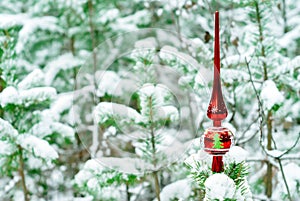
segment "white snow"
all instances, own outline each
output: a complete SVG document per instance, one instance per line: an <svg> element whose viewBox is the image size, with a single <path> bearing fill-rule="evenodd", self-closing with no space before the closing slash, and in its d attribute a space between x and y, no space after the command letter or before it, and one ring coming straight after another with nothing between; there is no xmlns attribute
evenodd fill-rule
<svg viewBox="0 0 300 201"><path fill-rule="evenodd" d="M103 169L102 165L100 164L98 160L94 159L89 159L91 160L88 160L85 164L83 169L95 172L102 171Z"/></svg>
<svg viewBox="0 0 300 201"><path fill-rule="evenodd" d="M33 135L40 138L43 138L49 135L56 133L60 134L61 137L65 138L74 139L74 132L73 128L65 124L58 122L56 122L50 119L45 119L40 122L34 125L28 132Z"/></svg>
<svg viewBox="0 0 300 201"><path fill-rule="evenodd" d="M51 173L50 177L52 181L50 185L53 187L61 185L64 183L64 177L63 172L58 170L59 169L54 169Z"/></svg>
<svg viewBox="0 0 300 201"><path fill-rule="evenodd" d="M160 194L161 200L162 201L168 201L178 199L184 201L182 200L187 200L190 195L192 191L191 186L191 180L189 179L181 179L183 180L179 180L168 185L163 188Z"/></svg>
<svg viewBox="0 0 300 201"><path fill-rule="evenodd" d="M73 198L73 201L93 201L93 196L85 196L87 197Z"/></svg>
<svg viewBox="0 0 300 201"><path fill-rule="evenodd" d="M155 38L154 37L151 37L147 38L140 40L135 43L135 48L155 48L157 47L157 43Z"/></svg>
<svg viewBox="0 0 300 201"><path fill-rule="evenodd" d="M16 58L15 63L16 67L20 69L24 69L26 72L30 72L34 70L40 68L35 64L31 63L24 59L20 58Z"/></svg>
<svg viewBox="0 0 300 201"><path fill-rule="evenodd" d="M42 86L45 84L44 79L45 81L45 76L43 72L39 69L35 69L29 74L18 84L18 88L21 89L28 89L33 87Z"/></svg>
<svg viewBox="0 0 300 201"><path fill-rule="evenodd" d="M163 128L165 129L159 130L154 134L159 135L160 141L161 142L156 145L157 151L157 152L162 154L162 155L167 158L161 162L158 166L165 166L175 161L181 160L185 151L186 151L187 147L184 143L180 142L176 137L176 135L180 135L181 134L179 130L173 129L169 129ZM144 149L145 144L141 144L138 148L135 143L136 150L140 148L140 153L143 147Z"/></svg>
<svg viewBox="0 0 300 201"><path fill-rule="evenodd" d="M299 189L299 187L297 190L297 187L300 181L300 174L299 176L300 167L299 165L293 162L292 162L285 164L283 167L284 172L289 188L291 195L293 200L298 200L297 197ZM274 196L278 197L283 194L287 194L286 188L284 182L283 184L283 179L281 174L282 173L278 172L278 181L280 181L280 183L278 184L276 189L274 193Z"/></svg>
<svg viewBox="0 0 300 201"><path fill-rule="evenodd" d="M119 15L119 10L115 8L107 10L105 10L103 9L99 16L101 17L95 19L97 20L97 21L103 24L108 23L106 22L112 21L118 17Z"/></svg>
<svg viewBox="0 0 300 201"><path fill-rule="evenodd" d="M212 175L205 181L205 185L206 191L205 200L212 200L217 199L221 201L222 201L226 198L233 199L235 194L236 189L235 184L233 180L223 173L217 173Z"/></svg>
<svg viewBox="0 0 300 201"><path fill-rule="evenodd" d="M34 113L38 115L40 120L39 123L44 122L50 123L53 122L58 122L60 118L59 118L60 116L54 112L52 111L54 110L49 109L45 109L41 111L35 111Z"/></svg>
<svg viewBox="0 0 300 201"><path fill-rule="evenodd" d="M9 86L5 88L0 94L0 103L2 107L4 107L8 105L9 104L13 104L17 105L22 103L21 99L19 97L18 91L13 86Z"/></svg>
<svg viewBox="0 0 300 201"><path fill-rule="evenodd" d="M161 84L159 84L155 86L152 84L147 83L143 85L138 92L140 100L141 112L141 114L146 121L148 117L149 113L150 115L149 101L151 97L151 103L152 107L151 107L153 118L154 121L163 118L161 119L169 118L172 120L178 120L179 118L179 114L177 108L171 105L165 105L165 99L171 96L169 89L165 86Z"/></svg>
<svg viewBox="0 0 300 201"><path fill-rule="evenodd" d="M33 169L39 169L43 170L47 168L49 168L49 166L45 166L45 165L41 159L42 158L38 158L32 155L29 155L27 159L28 168Z"/></svg>
<svg viewBox="0 0 300 201"><path fill-rule="evenodd" d="M117 130L114 126L110 126L103 134L103 139L106 139L110 137L111 136L115 136L117 132Z"/></svg>
<svg viewBox="0 0 300 201"><path fill-rule="evenodd" d="M261 92L261 97L265 108L268 110L272 109L272 107L276 104L280 104L283 102L284 98L285 97L281 94L273 80L266 80L263 84L263 86Z"/></svg>
<svg viewBox="0 0 300 201"><path fill-rule="evenodd" d="M141 116L137 111L132 108L128 107L125 105L114 103L106 102L102 102L98 104L94 110L94 118L95 122L99 123L103 123L109 119L112 118L120 118L121 121L129 121L140 122L141 120Z"/></svg>
<svg viewBox="0 0 300 201"><path fill-rule="evenodd" d="M299 39L300 25L297 26L297 27L285 34L284 34L282 38L281 38L277 41L281 47L288 48L289 48L296 45L295 42L298 37Z"/></svg>
<svg viewBox="0 0 300 201"><path fill-rule="evenodd" d="M26 106L28 106L34 103L54 99L56 96L56 91L54 88L50 87L40 87L32 88L27 90L23 90L17 91L15 87L9 86L10 87L5 88L0 95L1 106L4 107L9 104L20 105L18 104L23 104Z"/></svg>
<svg viewBox="0 0 300 201"><path fill-rule="evenodd" d="M188 75L184 76L181 76L179 80L178 79L178 84L181 86L187 86L191 85L191 84L195 78L195 76L193 75Z"/></svg>
<svg viewBox="0 0 300 201"><path fill-rule="evenodd" d="M147 24L150 22L151 18L151 16L148 10L140 10L131 15L121 18L116 19L116 22L111 25L112 29L120 32L121 30L126 31L134 31L137 29L137 25L142 24Z"/></svg>
<svg viewBox="0 0 300 201"><path fill-rule="evenodd" d="M238 146L232 146L229 150L225 155L224 159L225 159L230 162L233 162L240 163L246 160L246 159L249 154L246 150Z"/></svg>
<svg viewBox="0 0 300 201"><path fill-rule="evenodd" d="M103 164L97 159L90 159L85 163L84 167L80 170L78 174L75 175L75 184L76 184L80 187L84 187L88 186L89 190L91 190L98 193L96 194L101 197L99 199L103 198L103 200L107 200L112 197L116 198L116 200L121 200L121 196L116 188L110 187L101 187L99 184L102 182L115 176L115 173L107 173L103 174L103 171L107 170ZM125 167L127 162L133 162L131 161L126 161L124 160L122 161L106 159L109 160L104 162L111 166L116 166L120 167L121 166ZM112 161L112 165L108 162ZM125 164L121 163L125 162ZM133 164L129 164L129 166L131 165ZM114 189L113 191L111 190Z"/></svg>
<svg viewBox="0 0 300 201"><path fill-rule="evenodd" d="M79 66L83 64L83 61L80 59L76 57L75 57L70 53L66 53L56 58L50 62L49 62L45 68L46 73L45 74L45 84L47 85L51 85L57 74L62 70L66 70L74 68Z"/></svg>
<svg viewBox="0 0 300 201"><path fill-rule="evenodd" d="M179 119L179 113L176 107L172 106L173 105L169 105L167 106L163 106L158 109L158 112L157 117L161 119L170 119L172 122L180 120Z"/></svg>
<svg viewBox="0 0 300 201"><path fill-rule="evenodd" d="M102 157L97 159L96 159L102 166L118 171L125 173L134 174L142 174L148 171L154 170L153 169L153 165L150 164L145 162L144 160L137 158L131 158L123 157L125 158L107 157Z"/></svg>
<svg viewBox="0 0 300 201"><path fill-rule="evenodd" d="M56 114L60 115L65 111L71 109L73 102L73 93L62 93L58 95L56 99L51 105L51 106L50 110L54 112Z"/></svg>
<svg viewBox="0 0 300 201"><path fill-rule="evenodd" d="M45 101L49 101L54 100L56 96L56 92L55 88L51 87L35 87L37 88L32 88L27 90L19 91L20 95L20 98L25 106L28 106L35 103L39 103Z"/></svg>
<svg viewBox="0 0 300 201"><path fill-rule="evenodd" d="M23 25L24 21L26 21L27 20L29 16L28 15L24 13L19 13L21 14L0 14L0 28L3 29L9 29L11 27L18 25Z"/></svg>
<svg viewBox="0 0 300 201"><path fill-rule="evenodd" d="M9 137L14 138L18 136L18 132L8 121L4 120L1 117L0 119L0 137L3 138Z"/></svg>
<svg viewBox="0 0 300 201"><path fill-rule="evenodd" d="M226 83L232 83L237 81L238 82L244 82L248 80L249 80L249 76L248 73L244 72L240 70L232 69L222 69L222 76L225 81L226 79Z"/></svg>
<svg viewBox="0 0 300 201"><path fill-rule="evenodd" d="M209 157L208 153L203 150L200 150L196 153L192 154L187 158L186 158L184 162L192 168L193 168L192 172L194 170L201 171L202 168L207 168L203 166L200 166L201 170L197 169L197 164L201 164L204 160L204 163Z"/></svg>
<svg viewBox="0 0 300 201"><path fill-rule="evenodd" d="M266 150L268 154L275 158L276 158L282 155L284 152L279 150Z"/></svg>
<svg viewBox="0 0 300 201"><path fill-rule="evenodd" d="M33 34L36 30L48 30L55 33L56 32L62 32L62 29L57 25L58 21L59 20L55 17L51 16L42 16L44 17L39 17L28 19L24 21L23 22L23 26L19 33L18 41L16 45L16 52L19 53L25 48L25 45L29 39Z"/></svg>
<svg viewBox="0 0 300 201"><path fill-rule="evenodd" d="M43 158L47 160L53 160L58 158L58 154L52 146L46 141L38 138L32 135L26 134L22 134L17 137L17 142L21 147L35 155L35 156Z"/></svg>
<svg viewBox="0 0 300 201"><path fill-rule="evenodd" d="M167 45L162 47L159 53L159 57L168 64L169 63L172 68L174 68L180 71L185 74L186 69L183 70L183 68L187 68L188 73L189 72L198 71L200 68L200 71L201 75L203 73L201 68L200 67L198 62L191 56L182 52L179 51L175 48Z"/></svg>
<svg viewBox="0 0 300 201"><path fill-rule="evenodd" d="M91 171L85 170L81 170L75 175L74 182L80 187L82 187L86 181L92 178L93 178L94 175L93 175Z"/></svg>
<svg viewBox="0 0 300 201"><path fill-rule="evenodd" d="M16 151L17 150L16 147L17 146L15 146L11 143L5 141L1 141L0 139L0 156L3 155L10 155Z"/></svg>
<svg viewBox="0 0 300 201"><path fill-rule="evenodd" d="M299 171L300 173L300 166L295 163L291 162L293 163L288 163L288 164L284 166L284 170L286 177L290 178L288 179L298 180L300 183L300 176Z"/></svg>
<svg viewBox="0 0 300 201"><path fill-rule="evenodd" d="M98 97L102 97L106 94L118 96L122 95L122 90L121 79L118 74L112 71L97 71L95 76L97 80L98 86L97 91L96 89L96 94Z"/></svg>
<svg viewBox="0 0 300 201"><path fill-rule="evenodd" d="M210 27L209 25L206 17L201 15L197 15L196 20L197 24L199 24L202 28L203 26L203 29L208 31L212 29Z"/></svg>
<svg viewBox="0 0 300 201"><path fill-rule="evenodd" d="M213 56L213 54L204 42L199 38L195 38L191 39L191 45L194 47L192 48L194 52L196 50L194 49L199 49L201 50L201 54L207 55L205 56L208 58L212 58Z"/></svg>

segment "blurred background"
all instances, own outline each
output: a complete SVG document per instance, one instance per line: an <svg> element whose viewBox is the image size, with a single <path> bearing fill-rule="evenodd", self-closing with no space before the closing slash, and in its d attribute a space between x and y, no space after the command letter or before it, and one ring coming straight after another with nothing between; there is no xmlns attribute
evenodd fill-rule
<svg viewBox="0 0 300 201"><path fill-rule="evenodd" d="M203 189L189 178L189 171L182 160L201 149L199 138L211 124L206 115L212 84L214 25L214 10L220 10L221 70L223 93L229 115L223 124L235 133L235 144L245 149L248 153L246 161L250 166L248 180L254 200L297 200L300 196L300 159L298 143L300 132L300 3L292 0L163 0L159 1L127 0L1 0L0 5L0 194L1 200L50 200L64 201L111 200L123 201L156 200L204 200Z"/></svg>

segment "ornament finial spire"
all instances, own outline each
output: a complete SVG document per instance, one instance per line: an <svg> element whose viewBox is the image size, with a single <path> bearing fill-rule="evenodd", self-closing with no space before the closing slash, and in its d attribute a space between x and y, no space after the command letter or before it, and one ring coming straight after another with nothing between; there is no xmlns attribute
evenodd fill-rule
<svg viewBox="0 0 300 201"><path fill-rule="evenodd" d="M219 13L217 10L215 13L215 30L214 51L214 74L213 89L211 98L207 111L207 115L212 121L213 119L213 125L218 127L221 126L221 121L225 119L226 118L228 113L227 110L223 97L222 93L220 77L220 54L219 23Z"/></svg>
<svg viewBox="0 0 300 201"><path fill-rule="evenodd" d="M220 75L220 50L219 27L219 13L217 10L215 13L215 31L214 54L214 75L213 88L210 102L207 111L207 115L213 122L213 127L206 129L203 138L204 150L209 154L213 155L212 168L212 172L222 172L224 169L223 160L222 160L224 153L228 152L233 142L233 136L232 132L228 129L221 126L221 121L227 117L227 109L223 98L221 86Z"/></svg>

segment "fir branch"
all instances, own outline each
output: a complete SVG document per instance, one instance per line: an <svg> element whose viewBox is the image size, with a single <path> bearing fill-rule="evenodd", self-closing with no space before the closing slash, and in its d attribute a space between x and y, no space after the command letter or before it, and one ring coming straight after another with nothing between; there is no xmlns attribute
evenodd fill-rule
<svg viewBox="0 0 300 201"><path fill-rule="evenodd" d="M235 163L230 163L228 168L225 169L224 173L230 177L232 179L233 179L236 185L236 189L240 189L243 196L245 193L248 189L247 184L246 186L247 177L249 173L248 171L249 169L245 162L237 163L233 162Z"/></svg>

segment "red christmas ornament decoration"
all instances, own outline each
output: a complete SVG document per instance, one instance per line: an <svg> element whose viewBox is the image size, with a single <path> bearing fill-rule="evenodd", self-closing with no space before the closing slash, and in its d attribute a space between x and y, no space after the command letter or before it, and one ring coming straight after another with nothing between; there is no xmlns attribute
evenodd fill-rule
<svg viewBox="0 0 300 201"><path fill-rule="evenodd" d="M221 121L225 119L226 118L228 113L227 110L223 97L221 88L220 73L220 52L219 31L219 13L217 10L215 13L215 31L214 52L214 74L213 89L211 99L208 108L207 112L207 116L212 120L213 120L213 125L216 126L221 126Z"/></svg>
<svg viewBox="0 0 300 201"><path fill-rule="evenodd" d="M221 126L221 121L225 119L228 114L226 106L223 98L221 86L220 73L220 53L219 30L219 13L217 10L215 13L215 31L214 54L214 77L212 94L207 111L207 115L213 122L213 127L207 128L203 136L204 150L209 154L213 155L212 170L214 172L223 172L223 163L222 159L224 154L229 151L230 148L233 143L233 134L230 130L226 128Z"/></svg>

